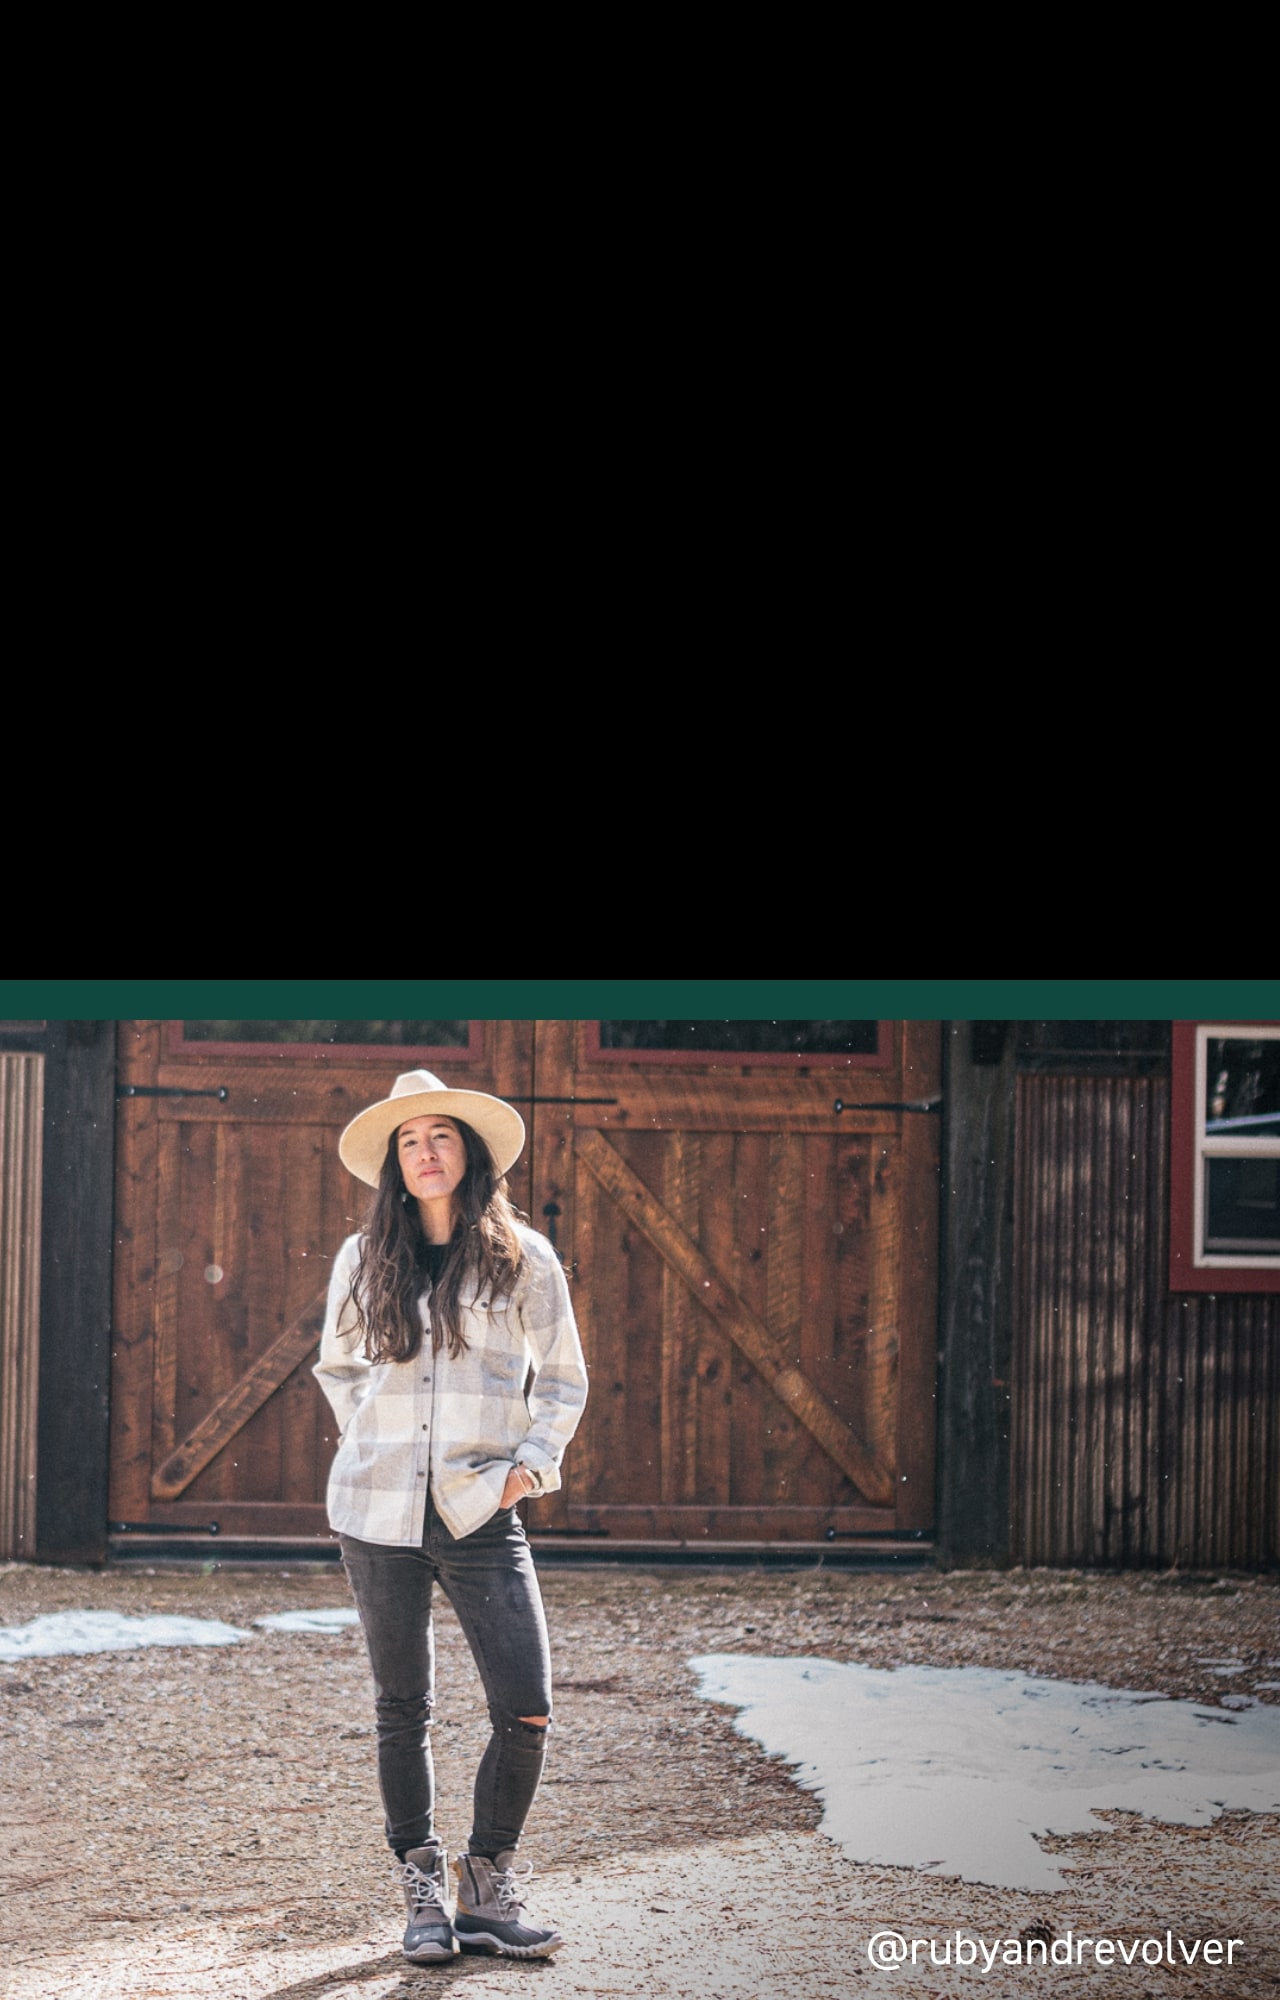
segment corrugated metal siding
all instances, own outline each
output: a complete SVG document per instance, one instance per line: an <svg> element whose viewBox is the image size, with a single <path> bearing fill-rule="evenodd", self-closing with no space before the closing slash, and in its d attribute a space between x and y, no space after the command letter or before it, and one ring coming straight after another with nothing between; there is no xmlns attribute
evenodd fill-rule
<svg viewBox="0 0 1280 2000"><path fill-rule="evenodd" d="M1015 1217L1012 1552L1023 1563L1249 1565L1280 1560L1280 1302L1275 1295L1171 1295L1165 1290L1168 1192L1168 1082L1164 1078L1025 1074L1018 1079Z"/></svg>
<svg viewBox="0 0 1280 2000"><path fill-rule="evenodd" d="M43 1098L44 1058L41 1054L0 1054L0 1558L31 1557L34 1551Z"/></svg>

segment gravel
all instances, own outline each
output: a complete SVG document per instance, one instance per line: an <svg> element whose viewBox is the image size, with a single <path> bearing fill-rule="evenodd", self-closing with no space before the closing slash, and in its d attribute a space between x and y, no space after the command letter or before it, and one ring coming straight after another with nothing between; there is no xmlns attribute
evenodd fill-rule
<svg viewBox="0 0 1280 2000"><path fill-rule="evenodd" d="M1043 1841L1071 1872L1069 1889L1033 1895L850 1862L818 1829L822 1803L733 1727L733 1712L699 1698L689 1659L707 1653L804 1654L871 1665L983 1665L1156 1692L1231 1709L1243 1697L1280 1702L1280 1576L1167 1573L843 1571L808 1562L789 1570L545 1566L543 1578L558 1679L549 1765L523 1847L536 1866L530 1908L553 1918L569 1942L550 1965L466 1958L443 1968L408 1968L398 1954L403 1919L382 1836L374 1768L371 1688L359 1630L265 1631L253 1621L279 1611L350 1604L342 1571L330 1564L122 1565L102 1570L0 1564L0 1625L22 1625L40 1614L88 1609L221 1620L252 1634L240 1644L0 1661L4 1841L0 1989L5 2000L392 2000L469 1979L471 2000L530 1990L552 1995L834 1996L1053 1993L1244 2000L1280 1992L1280 1815L1223 1814L1208 1827L1174 1827L1111 1811L1098 1834ZM1079 1938L1243 1938L1233 1966L944 1967L871 1969L866 1943L882 1926L932 1942L935 1960L958 1930L986 1940ZM437 1617L439 1704L434 1739L443 1834L453 1847L467 1832L470 1781L488 1730L478 1679L450 1609Z"/></svg>

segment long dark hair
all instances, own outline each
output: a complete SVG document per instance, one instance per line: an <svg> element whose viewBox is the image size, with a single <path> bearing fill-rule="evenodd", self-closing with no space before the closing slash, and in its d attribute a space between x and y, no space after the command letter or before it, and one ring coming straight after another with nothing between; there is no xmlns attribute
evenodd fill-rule
<svg viewBox="0 0 1280 2000"><path fill-rule="evenodd" d="M416 1302L429 1280L428 1247L416 1199L406 1191L399 1158L397 1129L390 1135L378 1187L370 1204L349 1294L367 1358L373 1362L410 1360L417 1354L423 1337ZM523 1252L515 1226L518 1218L485 1141L464 1120L454 1119L465 1148L466 1166L455 1196L456 1221L443 1265L431 1289L432 1350L438 1353L447 1338L451 1357L464 1351L460 1303L465 1280L486 1287L491 1303L500 1303L514 1288Z"/></svg>

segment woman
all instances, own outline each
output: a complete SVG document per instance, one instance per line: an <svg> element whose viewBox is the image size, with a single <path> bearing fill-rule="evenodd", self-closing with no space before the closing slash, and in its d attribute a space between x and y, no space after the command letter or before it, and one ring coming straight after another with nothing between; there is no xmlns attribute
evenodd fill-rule
<svg viewBox="0 0 1280 2000"><path fill-rule="evenodd" d="M415 1963L450 1958L458 1949L525 1958L548 1957L563 1942L557 1931L526 1921L521 1889L532 1868L515 1866L518 1843L540 1779L551 1713L549 1649L540 1589L516 1503L560 1487L560 1460L582 1414L588 1381L563 1269L552 1246L519 1219L506 1194L505 1175L524 1148L524 1121L511 1106L482 1092L450 1089L427 1071L414 1071L346 1126L338 1147L346 1168L376 1191L363 1232L346 1239L334 1262L317 1374L341 1433L328 1487L328 1508L364 1631L375 1683L379 1778L388 1843L396 1854L409 1917L402 1950ZM433 1769L427 1733L433 1706L432 1590L437 1582L452 1603L484 1685L493 1731L476 1775L473 1820L466 1851L455 1861L456 1911L449 1917L445 1848L435 1830Z"/></svg>

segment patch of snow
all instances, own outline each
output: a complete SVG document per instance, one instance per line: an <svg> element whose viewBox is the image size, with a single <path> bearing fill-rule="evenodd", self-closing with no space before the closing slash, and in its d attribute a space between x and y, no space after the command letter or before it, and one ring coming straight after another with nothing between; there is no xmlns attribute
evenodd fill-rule
<svg viewBox="0 0 1280 2000"><path fill-rule="evenodd" d="M301 1609L260 1617L253 1621L255 1626L276 1631L319 1633L327 1633L358 1624L358 1613L353 1606L307 1610Z"/></svg>
<svg viewBox="0 0 1280 2000"><path fill-rule="evenodd" d="M812 1658L770 1658L720 1654L692 1659L703 1697L739 1708L734 1727L795 1767L797 1782L824 1800L822 1828L854 1861L899 1866L999 1887L1036 1890L1070 1887L1054 1859L1037 1846L1036 1835L1099 1832L1098 1809L1120 1809L1179 1824L1205 1825L1224 1809L1280 1810L1280 1709L1260 1703L1240 1712L1092 1683L1067 1683L1013 1671L915 1666L879 1669Z"/></svg>
<svg viewBox="0 0 1280 2000"><path fill-rule="evenodd" d="M248 1631L217 1621L174 1615L131 1617L116 1612L87 1610L40 1615L24 1626L0 1627L0 1659L25 1659L33 1657L134 1650L154 1646L201 1646L233 1644L252 1635Z"/></svg>

